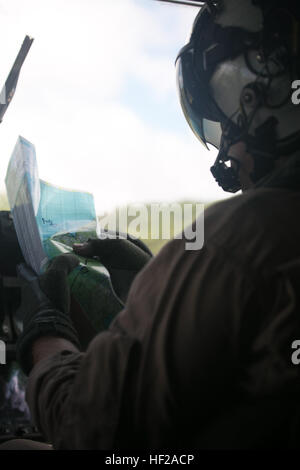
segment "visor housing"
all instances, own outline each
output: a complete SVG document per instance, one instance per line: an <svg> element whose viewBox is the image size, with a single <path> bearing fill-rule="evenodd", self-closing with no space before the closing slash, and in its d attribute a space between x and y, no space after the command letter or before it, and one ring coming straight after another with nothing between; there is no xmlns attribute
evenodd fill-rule
<svg viewBox="0 0 300 470"><path fill-rule="evenodd" d="M209 85L207 81L199 76L196 71L194 55L194 48L192 41L179 52L176 62L176 71L177 85L181 106L186 119L189 125L196 136L207 149L207 143L219 149L221 141L222 131L220 122L223 118L223 114L218 107L212 98L209 93Z"/></svg>

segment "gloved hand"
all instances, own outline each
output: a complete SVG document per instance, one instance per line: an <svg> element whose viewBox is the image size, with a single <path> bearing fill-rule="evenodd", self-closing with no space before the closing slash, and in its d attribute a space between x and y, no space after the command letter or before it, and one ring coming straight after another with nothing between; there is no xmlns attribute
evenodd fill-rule
<svg viewBox="0 0 300 470"><path fill-rule="evenodd" d="M89 239L87 243L73 245L74 252L80 256L87 258L97 257L102 264L106 267L110 274L112 286L116 294L123 304L125 303L132 283L137 274L147 263L153 255L147 246L141 241L132 237L129 234L106 232L116 238L109 238Z"/></svg>
<svg viewBox="0 0 300 470"><path fill-rule="evenodd" d="M45 273L38 277L27 265L23 264L18 266L18 275L22 283L21 289L22 295L21 305L17 314L23 318L23 332L19 337L17 343L17 359L23 370L27 375L32 367L32 348L34 341L43 336L62 337L72 342L75 346L79 347L79 342L77 333L73 326L72 322L69 315L70 303L70 291L66 276L79 264L78 258L72 254L62 254L51 260Z"/></svg>

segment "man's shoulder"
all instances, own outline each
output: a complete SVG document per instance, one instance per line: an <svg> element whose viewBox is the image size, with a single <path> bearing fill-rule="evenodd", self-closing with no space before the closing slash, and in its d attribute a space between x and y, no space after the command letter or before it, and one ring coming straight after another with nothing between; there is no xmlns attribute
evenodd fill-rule
<svg viewBox="0 0 300 470"><path fill-rule="evenodd" d="M211 218L218 218L222 220L240 217L244 218L247 214L251 215L255 214L259 217L266 217L265 211L269 211L271 207L274 210L282 210L286 201L295 193L287 189L275 188L259 188L255 189L249 190L241 194L214 203L206 209L206 219Z"/></svg>
<svg viewBox="0 0 300 470"><path fill-rule="evenodd" d="M205 212L205 218L206 228L210 230L210 236L221 230L224 232L229 232L233 231L238 232L257 230L258 228L257 224L261 224L264 229L270 222L276 224L276 217L284 217L284 214L292 214L297 212L300 207L300 193L284 189L272 188L258 188L260 189L250 190L242 194L216 203L209 207Z"/></svg>
<svg viewBox="0 0 300 470"><path fill-rule="evenodd" d="M170 264L173 258L202 256L204 251L210 250L227 252L230 257L235 251L242 258L255 256L258 251L267 249L271 252L279 244L283 246L288 243L290 236L296 244L297 234L300 238L300 221L298 217L300 209L300 192L274 188L259 188L215 203L206 208L199 221L198 228L195 222L190 231L194 233L200 230L203 235L203 242L199 249L187 250L187 240L184 233L180 240L174 240L167 244L162 251L160 259ZM296 250L292 243L288 250ZM199 240L202 236L198 234Z"/></svg>
<svg viewBox="0 0 300 470"><path fill-rule="evenodd" d="M205 243L212 244L219 250L220 246L230 254L235 255L237 259L246 260L257 266L266 266L300 255L298 240L300 236L300 221L298 217L300 209L300 192L276 188L259 188L221 202L214 205L206 211L205 220Z"/></svg>

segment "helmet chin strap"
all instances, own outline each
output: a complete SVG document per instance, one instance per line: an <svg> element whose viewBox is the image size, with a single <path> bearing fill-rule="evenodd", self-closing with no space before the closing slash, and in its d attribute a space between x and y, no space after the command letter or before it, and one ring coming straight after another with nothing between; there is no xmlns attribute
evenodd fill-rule
<svg viewBox="0 0 300 470"><path fill-rule="evenodd" d="M253 159L254 164L254 168L252 173L249 175L254 184L255 183L259 182L258 181L266 176L272 172L275 168L275 166L276 158L272 158L269 156L263 156L258 154L254 151L250 153Z"/></svg>
<svg viewBox="0 0 300 470"><path fill-rule="evenodd" d="M232 142L228 140L223 136L221 142L221 147L214 165L210 168L211 172L219 186L221 186L224 191L228 192L235 193L241 189L241 184L239 180L239 175L240 163L235 157L228 156L228 152L232 144ZM236 164L236 169L226 164L229 161L234 161Z"/></svg>
<svg viewBox="0 0 300 470"><path fill-rule="evenodd" d="M241 184L239 174L241 166L241 162L234 157L228 155L228 150L221 149L214 164L211 168L211 172L219 186L226 192L235 193L241 189ZM276 159L269 156L259 154L254 151L249 152L253 159L254 165L253 171L249 175L251 182L256 183L274 170ZM236 168L227 165L226 162L230 161L235 162Z"/></svg>
<svg viewBox="0 0 300 470"><path fill-rule="evenodd" d="M210 168L212 173L219 186L221 186L224 191L228 192L235 193L241 189L241 184L239 174L241 164L239 160L229 155L229 151L232 145L240 141L245 142L247 151L251 156L253 160L254 168L252 172L249 176L253 183L257 183L261 179L274 170L276 160L278 157L276 150L276 130L277 120L274 118L268 118L256 131L255 136L249 136L247 128L240 130L230 124L226 126L225 132L222 136L220 150L214 165ZM236 165L236 169L225 164L229 161L234 161Z"/></svg>
<svg viewBox="0 0 300 470"><path fill-rule="evenodd" d="M224 191L234 193L242 189L239 177L239 173L241 165L241 162L232 156L228 156L228 154L221 149L214 164L211 168L211 172L219 186L221 186ZM249 152L253 158L254 166L253 172L249 174L250 179L254 184L269 174L275 169L275 165L276 159L269 156L259 154L254 152ZM230 161L235 162L237 168L225 164Z"/></svg>
<svg viewBox="0 0 300 470"><path fill-rule="evenodd" d="M233 126L228 125L228 121L226 125L222 126L223 132L221 139L220 145L220 149L214 165L210 168L211 172L219 186L221 186L224 191L232 193L235 193L241 189L241 184L239 179L240 161L233 157L229 155L230 148L236 143L241 140L240 136L237 137L238 132L233 132ZM225 164L231 161L235 162L236 168L231 165Z"/></svg>

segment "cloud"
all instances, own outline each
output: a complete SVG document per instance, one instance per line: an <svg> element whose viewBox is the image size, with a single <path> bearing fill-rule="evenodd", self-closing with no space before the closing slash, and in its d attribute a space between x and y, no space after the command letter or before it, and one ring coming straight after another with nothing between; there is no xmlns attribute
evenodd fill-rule
<svg viewBox="0 0 300 470"><path fill-rule="evenodd" d="M58 0L12 0L0 3L3 20L0 34L2 61L0 65L0 80L4 80L25 34L31 34L35 40L24 65L15 97L0 127L0 172L4 181L8 161L18 135L22 135L36 145L40 176L47 181L63 186L87 190L94 193L97 210L128 202L147 200L176 200L185 198L214 199L225 194L218 189L209 173L212 156L206 154L189 129L182 116L176 93L174 62L177 51L183 46L196 13L194 9L162 5L150 0L66 0L62 2ZM157 117L149 118L147 110L130 104L131 94L125 96L128 85L135 80L141 84L142 89L157 106L157 116L166 114L166 124L161 130ZM172 126L175 121L177 132Z"/></svg>

